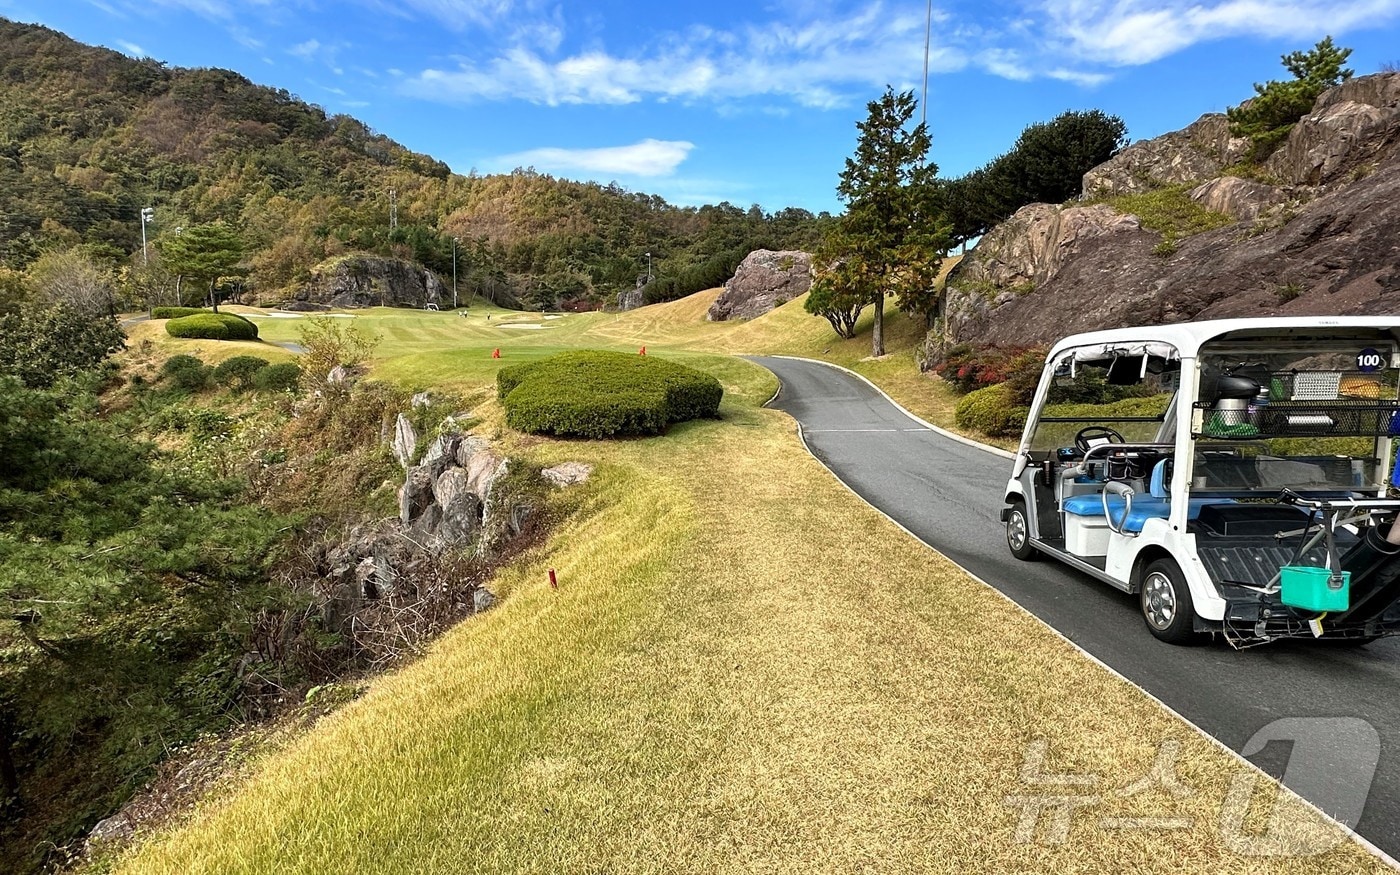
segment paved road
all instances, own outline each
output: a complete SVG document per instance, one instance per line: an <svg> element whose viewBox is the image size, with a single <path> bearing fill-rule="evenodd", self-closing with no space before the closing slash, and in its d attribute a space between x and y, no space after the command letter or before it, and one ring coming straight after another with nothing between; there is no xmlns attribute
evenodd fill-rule
<svg viewBox="0 0 1400 875"><path fill-rule="evenodd" d="M1135 598L1053 561L1022 563L1009 556L999 515L1011 463L1004 458L949 439L919 425L860 379L826 365L781 358L753 357L777 375L783 386L771 405L794 416L812 453L855 491L932 546L1000 590L1097 657L1238 752L1260 728L1283 717L1360 717L1375 727L1381 738L1381 761L1357 831L1392 856L1400 857L1400 640L1390 639L1355 649L1305 642L1287 642L1238 652L1223 644L1181 648L1157 642L1145 629ZM1277 741L1249 759L1273 775L1280 777L1292 748Z"/></svg>

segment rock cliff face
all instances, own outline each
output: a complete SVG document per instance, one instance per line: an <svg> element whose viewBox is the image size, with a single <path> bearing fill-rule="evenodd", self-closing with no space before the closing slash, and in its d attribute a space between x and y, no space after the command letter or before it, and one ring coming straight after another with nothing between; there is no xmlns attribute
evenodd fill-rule
<svg viewBox="0 0 1400 875"><path fill-rule="evenodd" d="M1295 126L1285 144L1247 179L1229 173L1247 153L1247 143L1229 135L1223 116L1208 115L1184 130L1132 146L1085 176L1086 196L1140 193L1167 186L1189 186L1190 199L1233 220L1229 225L1163 247L1161 236L1108 206L1030 205L987 234L949 278L946 335L930 341L1015 346L1050 342L1073 332L1131 325L1259 315L1337 315L1400 312L1400 74L1381 74L1353 80L1321 94L1312 113Z"/></svg>
<svg viewBox="0 0 1400 875"><path fill-rule="evenodd" d="M810 254L799 251L756 250L745 258L708 312L710 321L722 321L732 318L750 319L764 314L778 306L804 294L810 289L812 278Z"/></svg>
<svg viewBox="0 0 1400 875"><path fill-rule="evenodd" d="M311 278L284 307L290 309L355 308L377 306L408 306L421 308L429 304L451 306L451 291L443 287L436 274L408 261L360 255L330 260L314 269Z"/></svg>

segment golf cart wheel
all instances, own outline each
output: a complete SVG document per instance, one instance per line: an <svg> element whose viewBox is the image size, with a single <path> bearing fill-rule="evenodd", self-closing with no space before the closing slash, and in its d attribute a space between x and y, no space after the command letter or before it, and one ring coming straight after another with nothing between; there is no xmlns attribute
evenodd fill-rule
<svg viewBox="0 0 1400 875"><path fill-rule="evenodd" d="M1178 565L1172 559L1164 558L1150 563L1143 572L1140 597L1143 616L1149 630L1157 639L1173 644L1187 644L1198 640L1194 628L1194 609L1189 588Z"/></svg>
<svg viewBox="0 0 1400 875"><path fill-rule="evenodd" d="M1008 547L1012 555L1019 560L1030 561L1037 559L1040 554L1030 541L1029 526L1025 501L1018 498L1012 500L1008 513L1006 535Z"/></svg>

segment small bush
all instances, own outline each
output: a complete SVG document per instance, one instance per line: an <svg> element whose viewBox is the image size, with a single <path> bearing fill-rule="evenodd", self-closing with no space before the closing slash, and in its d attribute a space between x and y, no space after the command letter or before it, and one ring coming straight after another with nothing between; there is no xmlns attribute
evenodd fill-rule
<svg viewBox="0 0 1400 875"><path fill-rule="evenodd" d="M180 391L193 392L203 389L209 382L212 372L202 361L195 356L180 354L170 358L162 365L160 373L164 381L171 387Z"/></svg>
<svg viewBox="0 0 1400 875"><path fill-rule="evenodd" d="M168 306L151 308L151 318L156 319L172 319L186 316L203 314L209 312L201 308Z"/></svg>
<svg viewBox="0 0 1400 875"><path fill-rule="evenodd" d="M1014 401L1012 388L1005 384L997 384L970 392L959 401L955 409L955 421L960 427L975 430L994 437L1018 434L1023 427L1028 410L1025 406L1017 406Z"/></svg>
<svg viewBox="0 0 1400 875"><path fill-rule="evenodd" d="M236 314L222 313L201 313L172 319L166 323L167 333L174 337L219 340L258 340L258 327L249 320Z"/></svg>
<svg viewBox="0 0 1400 875"><path fill-rule="evenodd" d="M277 364L271 364L254 372L252 379L253 387L259 391L272 392L283 392L295 390L301 378L301 368L296 363L289 362Z"/></svg>
<svg viewBox="0 0 1400 875"><path fill-rule="evenodd" d="M239 392L246 391L254 388L256 374L270 365L267 360L256 356L240 355L223 361L214 369L213 378L216 383Z"/></svg>
<svg viewBox="0 0 1400 875"><path fill-rule="evenodd" d="M538 362L508 367L498 372L498 394L504 403L509 427L532 433L598 438L616 435L661 433L669 423L716 416L723 392L720 382L708 374L661 359L610 352L584 351L560 354Z"/></svg>

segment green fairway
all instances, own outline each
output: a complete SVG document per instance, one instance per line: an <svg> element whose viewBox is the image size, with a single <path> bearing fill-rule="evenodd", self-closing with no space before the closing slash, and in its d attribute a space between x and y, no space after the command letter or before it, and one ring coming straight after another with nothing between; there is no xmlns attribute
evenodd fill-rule
<svg viewBox="0 0 1400 875"><path fill-rule="evenodd" d="M827 325L793 305L738 326L705 323L703 298L622 314L568 315L533 330L501 328L500 321L535 316L368 311L356 317L380 338L373 372L418 388L443 384L484 393L497 367L572 347L614 348L672 357L715 374L727 389L720 419L674 425L666 436L618 441L549 441L505 433L495 401L482 405L483 430L539 464L578 459L598 466L545 546L502 571L491 587L505 597L501 607L458 626L419 661L375 682L367 696L328 718L287 750L268 757L243 786L210 800L184 825L145 844L116 867L130 873L791 872L1295 872L1298 859L1238 856L1219 832L1219 812L1240 767L1230 756L858 500L804 451L788 416L762 407L778 386L769 372L721 352L782 352L821 355L861 367L914 399L943 389L913 372L908 349L884 361L860 363L859 341L835 343ZM1027 750L1047 744L1045 772L1098 776L1100 806L1075 817L1065 842L1017 839L1022 810L1007 800L1068 791L1025 782ZM1278 829L1336 845L1305 862L1310 872L1381 871L1380 864L1330 826L1285 802ZM1164 743L1180 745L1173 769L1190 794L1114 795L1150 771ZM1166 831L1103 829L1099 817L1187 817L1189 827ZM1262 787L1246 825L1263 830L1276 789ZM296 340L292 320L258 319L267 339ZM896 318L892 330L907 338L916 332Z"/></svg>

